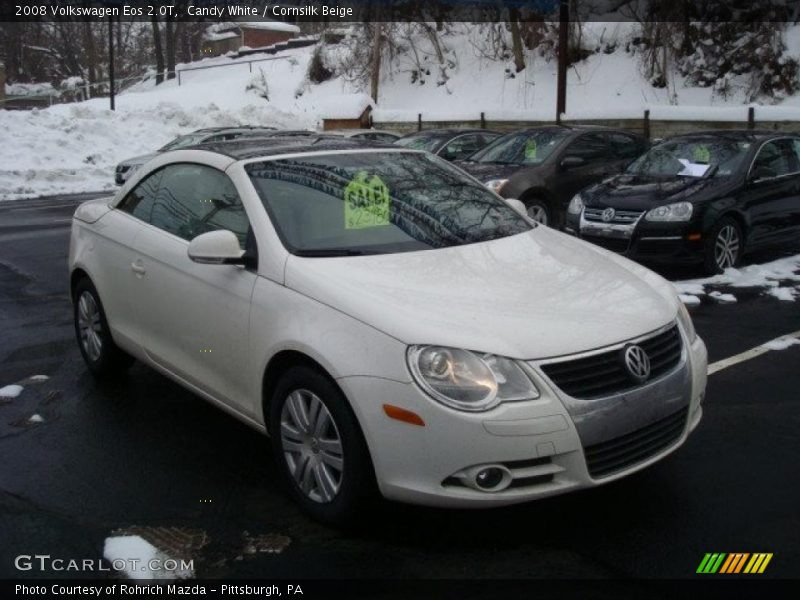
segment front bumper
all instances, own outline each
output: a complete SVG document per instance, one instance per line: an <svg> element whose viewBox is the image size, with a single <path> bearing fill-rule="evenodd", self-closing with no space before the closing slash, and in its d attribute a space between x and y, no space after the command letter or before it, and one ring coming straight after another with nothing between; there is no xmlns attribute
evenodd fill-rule
<svg viewBox="0 0 800 600"><path fill-rule="evenodd" d="M681 361L674 371L631 392L609 398L610 402L580 401L569 397L552 385L535 363L530 363L532 376L541 393L538 400L502 405L486 413L465 413L449 409L428 398L415 384L391 381L370 377L346 377L337 381L351 402L364 431L381 493L391 500L442 507L486 507L510 505L615 481L659 461L680 446L700 421L706 382L707 357L705 345L698 337L690 346L684 338ZM685 410L679 435L667 446L626 468L599 478L590 475L582 438L609 439L625 435L663 417L663 412ZM503 491L487 492L462 485L458 476L482 466L502 464L514 475L514 483ZM425 426L412 425L388 418L381 407L388 403L414 412L424 419ZM665 385L667 379L678 384L678 388ZM598 410L584 410L591 402Z"/></svg>
<svg viewBox="0 0 800 600"><path fill-rule="evenodd" d="M629 225L612 225L584 220L583 215L569 215L565 230L569 233L594 244L639 262L661 264L694 264L702 261L705 249L703 235L698 226L693 223L654 223L641 220Z"/></svg>

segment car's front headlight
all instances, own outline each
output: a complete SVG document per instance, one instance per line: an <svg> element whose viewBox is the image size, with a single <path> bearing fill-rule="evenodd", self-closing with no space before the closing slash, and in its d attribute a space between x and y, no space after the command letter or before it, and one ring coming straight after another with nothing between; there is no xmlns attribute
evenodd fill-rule
<svg viewBox="0 0 800 600"><path fill-rule="evenodd" d="M679 301L678 320L690 343L692 343L696 340L697 336L691 317L687 309L683 303Z"/></svg>
<svg viewBox="0 0 800 600"><path fill-rule="evenodd" d="M580 214L584 207L584 203L580 194L576 194L571 200L568 206L568 212L575 215Z"/></svg>
<svg viewBox="0 0 800 600"><path fill-rule="evenodd" d="M673 222L683 222L687 221L691 218L693 211L693 205L688 202L679 202L658 207L648 211L644 218L648 221Z"/></svg>
<svg viewBox="0 0 800 600"><path fill-rule="evenodd" d="M539 398L539 392L528 376L514 360L491 354L483 354L460 349L437 346L413 346L408 349L407 357L410 370L419 386L436 400L452 408L471 412L486 411L501 403Z"/></svg>
<svg viewBox="0 0 800 600"><path fill-rule="evenodd" d="M487 181L484 185L488 188L496 193L500 193L501 190L506 183L507 183L508 179L494 179Z"/></svg>

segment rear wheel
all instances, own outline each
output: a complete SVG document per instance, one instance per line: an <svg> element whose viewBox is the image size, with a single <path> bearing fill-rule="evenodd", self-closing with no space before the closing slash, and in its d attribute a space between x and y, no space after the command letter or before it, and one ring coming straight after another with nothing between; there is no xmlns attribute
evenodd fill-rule
<svg viewBox="0 0 800 600"><path fill-rule="evenodd" d="M546 202L539 199L525 200L526 211L529 217L533 220L544 225L549 225L551 220L550 210Z"/></svg>
<svg viewBox="0 0 800 600"><path fill-rule="evenodd" d="M706 240L704 263L706 272L711 275L723 272L727 268L736 267L740 262L744 244L742 230L738 223L730 217L724 217L715 224Z"/></svg>
<svg viewBox="0 0 800 600"><path fill-rule="evenodd" d="M76 285L73 295L74 323L76 336L82 356L88 368L95 376L102 377L115 375L123 372L133 364L134 359L116 346L112 338L104 310L96 289L88 279L84 278Z"/></svg>
<svg viewBox="0 0 800 600"><path fill-rule="evenodd" d="M349 525L374 496L374 478L368 451L356 419L341 392L327 377L312 368L299 366L292 368L284 374L276 387L270 407L270 420L273 448L279 468L291 495L304 511L317 520L328 524Z"/></svg>

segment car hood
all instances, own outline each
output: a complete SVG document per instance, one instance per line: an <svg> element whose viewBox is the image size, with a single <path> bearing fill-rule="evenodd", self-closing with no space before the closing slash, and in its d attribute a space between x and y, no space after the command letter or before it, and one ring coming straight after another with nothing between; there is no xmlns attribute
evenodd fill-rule
<svg viewBox="0 0 800 600"><path fill-rule="evenodd" d="M611 206L617 209L628 210L648 210L656 206L668 203L694 199L711 191L720 191L728 182L713 178L706 179L689 177L659 178L622 174L611 178L590 188L582 193L584 203L589 206Z"/></svg>
<svg viewBox="0 0 800 600"><path fill-rule="evenodd" d="M327 258L307 258L291 255L286 266L285 282L288 287L328 305L409 344L436 344L482 351L522 359L551 357L597 348L639 336L669 323L676 316L677 300L673 286L649 270L585 242L541 226L529 232L489 242L436 250L382 255Z"/></svg>
<svg viewBox="0 0 800 600"><path fill-rule="evenodd" d="M142 165L158 155L158 153L151 153L126 159L118 164L122 167L122 165L127 166Z"/></svg>
<svg viewBox="0 0 800 600"><path fill-rule="evenodd" d="M517 172L521 170L522 166L518 165L495 164L464 161L455 163L461 168L477 179L484 183L493 179L506 179Z"/></svg>

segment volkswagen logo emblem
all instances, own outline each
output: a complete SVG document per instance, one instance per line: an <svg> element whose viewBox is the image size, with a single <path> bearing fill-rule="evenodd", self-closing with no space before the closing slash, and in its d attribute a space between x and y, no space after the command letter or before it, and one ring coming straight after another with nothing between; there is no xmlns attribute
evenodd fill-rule
<svg viewBox="0 0 800 600"><path fill-rule="evenodd" d="M605 222L610 222L614 219L615 213L615 209L611 207L605 209L602 213L602 220Z"/></svg>
<svg viewBox="0 0 800 600"><path fill-rule="evenodd" d="M643 348L637 345L627 345L623 351L623 360L630 377L637 383L643 383L650 377L650 360L647 354Z"/></svg>

